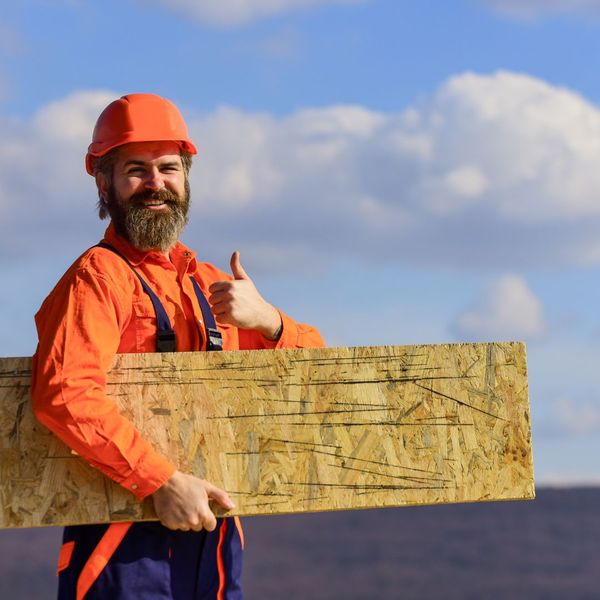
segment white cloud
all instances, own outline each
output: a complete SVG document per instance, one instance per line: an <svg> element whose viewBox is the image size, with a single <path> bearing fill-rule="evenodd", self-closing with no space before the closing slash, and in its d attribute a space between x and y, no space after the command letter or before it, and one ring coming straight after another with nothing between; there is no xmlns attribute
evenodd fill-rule
<svg viewBox="0 0 600 600"><path fill-rule="evenodd" d="M268 17L290 11L326 5L356 4L367 0L200 0L146 0L154 3L158 2L170 10L174 10L185 14L203 23L219 26L238 26L257 19Z"/></svg>
<svg viewBox="0 0 600 600"><path fill-rule="evenodd" d="M83 226L94 206L94 196L84 171L84 157L95 119L102 109L116 95L106 92L84 92L74 94L40 109L28 122L9 118L0 118L0 212L1 216L0 233L4 239L0 243L0 255L6 257L25 256L34 251L39 253L39 244L43 244L49 252L73 239L91 245L95 240L89 237L90 229Z"/></svg>
<svg viewBox="0 0 600 600"><path fill-rule="evenodd" d="M529 288L524 280L520 277L509 273L493 281L485 288L473 307L458 317L455 327L460 337L475 339L516 340L536 338L544 334L546 328L543 317L543 308L541 302Z"/></svg>
<svg viewBox="0 0 600 600"><path fill-rule="evenodd" d="M600 16L600 0L480 0L500 13L519 20L530 20L546 16L550 16L564 14L571 14L587 16Z"/></svg>
<svg viewBox="0 0 600 600"><path fill-rule="evenodd" d="M232 240L248 253L255 249L264 266L280 264L276 254L291 246L297 264L343 256L416 265L434 264L463 269L486 267L515 271L531 266L600 265L600 109L577 94L525 75L501 72L491 75L464 74L449 79L433 95L399 113L382 113L359 106L334 106L299 110L282 118L224 106L208 114L186 114L191 134L200 150L192 171L192 217L186 240L201 240L209 259L227 254ZM95 194L92 180L83 172L83 159L96 116L115 93L82 91L42 108L28 122L0 117L0 213L0 254L10 256L24 246L23 230L57 243L56 231L64 232L60 243L94 239L100 227L93 219Z"/></svg>
<svg viewBox="0 0 600 600"><path fill-rule="evenodd" d="M423 189L426 195L426 203L431 212L440 215L455 213L459 212L478 202L489 187L489 182L485 174L476 166L464 165L448 171L439 177L433 177Z"/></svg>
<svg viewBox="0 0 600 600"><path fill-rule="evenodd" d="M264 114L248 114L229 107L195 120L191 126L203 149L193 176L196 199L218 212L243 210L257 237L274 234L280 244L303 238L331 252L393 257L414 263L437 263L463 267L481 265L518 269L530 264L599 264L600 202L600 110L576 94L524 75L502 72L489 76L467 74L449 79L433 96L399 114L383 114L353 105L304 110L280 119ZM281 238L263 223L284 223Z"/></svg>
<svg viewBox="0 0 600 600"><path fill-rule="evenodd" d="M437 170L443 176L465 163L478 170L485 178L489 193L485 198L499 217L530 223L600 214L600 206L596 199L600 190L600 179L597 166L600 159L600 110L571 91L555 87L531 77L507 72L500 72L490 77L468 74L450 79L435 96L424 111L432 124L427 127L437 142L437 152L431 175Z"/></svg>

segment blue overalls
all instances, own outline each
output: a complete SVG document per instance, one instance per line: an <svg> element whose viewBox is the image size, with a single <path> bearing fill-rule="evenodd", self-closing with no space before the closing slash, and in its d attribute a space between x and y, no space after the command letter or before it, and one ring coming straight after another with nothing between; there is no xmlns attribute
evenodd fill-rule
<svg viewBox="0 0 600 600"><path fill-rule="evenodd" d="M214 532L173 531L156 522L121 523L96 525L70 526L65 528L59 563L59 579L58 600L204 600L242 600L241 579L243 544L243 534L236 518L219 518ZM153 291L123 255L111 246L102 242L97 245L118 254L133 270L153 304L157 321L156 352L176 352L176 338L166 311ZM190 277L203 315L207 338L207 351L222 351L222 340L209 304L195 279Z"/></svg>

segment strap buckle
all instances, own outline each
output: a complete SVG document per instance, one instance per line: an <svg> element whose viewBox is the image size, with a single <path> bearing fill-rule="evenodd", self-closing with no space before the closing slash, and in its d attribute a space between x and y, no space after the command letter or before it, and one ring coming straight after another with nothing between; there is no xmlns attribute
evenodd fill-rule
<svg viewBox="0 0 600 600"><path fill-rule="evenodd" d="M207 327L206 329L208 333L207 346L207 351L218 351L222 350L223 346L222 340L222 336L221 332L213 328Z"/></svg>
<svg viewBox="0 0 600 600"><path fill-rule="evenodd" d="M176 338L175 333L173 329L169 329L165 330L157 331L156 347L157 352L176 352Z"/></svg>

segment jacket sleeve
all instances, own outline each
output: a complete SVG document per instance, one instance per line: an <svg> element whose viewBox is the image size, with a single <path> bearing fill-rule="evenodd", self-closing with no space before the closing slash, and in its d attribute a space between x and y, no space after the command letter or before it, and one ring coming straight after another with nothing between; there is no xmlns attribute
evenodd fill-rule
<svg viewBox="0 0 600 600"><path fill-rule="evenodd" d="M325 343L319 331L315 328L309 325L298 323L279 310L282 321L283 329L279 340L275 341L268 340L259 332L255 330L239 330L239 342L241 350L250 349L272 349L295 348L314 348L325 347Z"/></svg>
<svg viewBox="0 0 600 600"><path fill-rule="evenodd" d="M33 362L32 385L32 404L37 418L90 464L142 499L155 491L168 480L175 470L175 466L158 454L140 434L129 420L122 415L114 400L106 395L106 378L119 346L121 325L131 317L131 307L122 307L113 287L98 274L83 268L65 276L53 291L36 316L39 341Z"/></svg>

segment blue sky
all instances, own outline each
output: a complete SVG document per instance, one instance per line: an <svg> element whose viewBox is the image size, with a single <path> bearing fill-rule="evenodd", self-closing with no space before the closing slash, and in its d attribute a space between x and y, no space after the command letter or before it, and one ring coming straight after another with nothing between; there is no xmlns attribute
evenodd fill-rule
<svg viewBox="0 0 600 600"><path fill-rule="evenodd" d="M319 326L331 346L523 339L528 345L536 470L538 483L600 483L596 457L600 451L600 319L598 315L600 251L600 0L458 0L450 2L387 0L106 0L102 2L26 0L4 6L0 32L0 251L0 355L32 355L36 343L32 315L71 260L101 237L104 225L96 219L94 182L84 173L83 158L97 113L114 97L138 90L162 94L180 105L200 151L192 173L193 217L183 240L224 269L234 248L266 297L294 316Z"/></svg>

